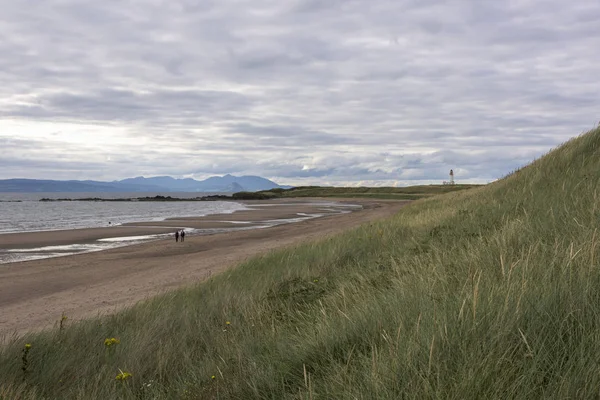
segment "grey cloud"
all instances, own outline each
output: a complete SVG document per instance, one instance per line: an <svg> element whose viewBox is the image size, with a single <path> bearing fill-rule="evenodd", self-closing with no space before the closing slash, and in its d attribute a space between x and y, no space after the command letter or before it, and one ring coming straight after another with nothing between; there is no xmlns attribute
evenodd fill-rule
<svg viewBox="0 0 600 400"><path fill-rule="evenodd" d="M469 0L351 1L231 1L83 2L75 0L19 3L0 0L3 11L0 22L0 104L0 162L17 166L31 176L50 177L34 160L56 160L59 153L66 163L56 162L55 174L87 160L100 165L92 175L121 177L126 164L128 175L163 174L204 176L219 173L252 173L284 179L287 183L416 182L444 179L451 166L466 179L485 181L499 177L574 135L593 127L598 120L600 82L596 79L600 38L596 33L600 4L592 0L531 2L519 0L508 3ZM61 130L61 124L89 125L118 130L129 141L88 145L83 141L49 134ZM44 123L45 139L31 138L28 128L2 129L2 122ZM15 170L4 168L0 177L11 177Z"/></svg>
<svg viewBox="0 0 600 400"><path fill-rule="evenodd" d="M104 168L104 163L94 162L72 161L62 161L59 159L29 159L6 157L0 160L0 168L9 168L15 171L24 170L33 168L38 169L64 170L75 171L90 171ZM19 174L15 177L21 177Z"/></svg>
<svg viewBox="0 0 600 400"><path fill-rule="evenodd" d="M337 135L322 131L315 131L292 125L280 125L276 126L268 125L263 126L244 123L225 125L227 131L252 137L255 145L266 147L285 147L296 148L306 146L323 146L353 143L352 138Z"/></svg>
<svg viewBox="0 0 600 400"><path fill-rule="evenodd" d="M241 111L251 108L252 100L240 94L228 92L193 90L164 90L141 94L126 90L105 89L94 92L49 94L38 98L36 104L11 106L0 112L0 116L11 117L44 118L62 118L68 121L83 115L87 120L104 121L124 121L144 123L144 121L157 122L174 118L184 118L193 112L195 122L204 117L215 117L219 114L223 119L233 110Z"/></svg>

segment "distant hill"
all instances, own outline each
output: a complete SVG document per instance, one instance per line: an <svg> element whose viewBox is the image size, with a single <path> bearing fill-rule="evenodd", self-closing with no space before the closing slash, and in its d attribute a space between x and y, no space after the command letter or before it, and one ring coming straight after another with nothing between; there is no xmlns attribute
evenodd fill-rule
<svg viewBox="0 0 600 400"><path fill-rule="evenodd" d="M200 181L189 178L177 179L169 176L149 177L151 178L138 177L109 182L87 180L83 181L75 180L64 181L54 180L15 179L0 180L0 192L229 192L269 190L276 188L291 188L287 186L282 186L270 180L257 176L242 176L238 177L228 174L220 177L216 176Z"/></svg>
<svg viewBox="0 0 600 400"><path fill-rule="evenodd" d="M155 186L167 188L173 191L202 192L222 192L251 191L266 190L283 187L272 181L258 176L242 176L238 177L228 174L223 176L216 176L200 181L189 178L181 179L176 179L169 176L163 176L147 178L143 177L129 178L117 182L120 184L125 184L143 186Z"/></svg>

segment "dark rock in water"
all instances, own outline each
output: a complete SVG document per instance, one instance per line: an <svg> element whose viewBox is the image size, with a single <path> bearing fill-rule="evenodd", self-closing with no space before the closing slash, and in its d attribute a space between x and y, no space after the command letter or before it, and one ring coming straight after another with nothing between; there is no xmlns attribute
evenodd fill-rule
<svg viewBox="0 0 600 400"><path fill-rule="evenodd" d="M56 199L48 198L43 198L38 201L45 202L79 201L88 202L167 202L190 201L232 200L232 196L220 195L214 195L190 198L180 198L168 196L157 195L152 197L119 198L110 198L106 199L100 198L60 198Z"/></svg>

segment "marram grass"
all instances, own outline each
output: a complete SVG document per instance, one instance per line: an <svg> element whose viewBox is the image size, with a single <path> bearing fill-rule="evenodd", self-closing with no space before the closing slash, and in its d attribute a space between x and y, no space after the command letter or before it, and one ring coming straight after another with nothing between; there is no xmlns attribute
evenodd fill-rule
<svg viewBox="0 0 600 400"><path fill-rule="evenodd" d="M258 257L192 288L174 291L112 316L64 325L62 329L18 338L0 350L0 399L466 399L599 398L600 390L600 128L572 140L528 166L495 183L482 187L417 201L388 220L362 226L339 236ZM26 373L21 367L25 343L29 345Z"/></svg>

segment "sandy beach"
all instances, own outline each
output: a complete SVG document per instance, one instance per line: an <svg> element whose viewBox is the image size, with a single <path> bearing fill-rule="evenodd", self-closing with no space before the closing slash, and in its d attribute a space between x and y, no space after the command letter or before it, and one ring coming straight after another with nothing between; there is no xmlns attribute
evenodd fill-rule
<svg viewBox="0 0 600 400"><path fill-rule="evenodd" d="M362 209L340 214L338 209L320 206L318 211L323 217L257 229L233 231L211 235L189 236L184 243L176 243L172 238L97 252L0 265L0 336L50 327L59 320L63 312L72 320L115 311L131 305L138 301L176 287L195 283L213 274L218 273L251 257L279 248L331 235L373 220L384 218L394 214L409 202L399 201L348 199L347 204L362 204ZM266 202L243 202L255 206L255 210L193 218L184 218L148 223L136 223L118 227L10 234L0 236L0 248L9 248L14 245L36 247L95 240L101 238L172 232L174 229L188 227L217 228L257 224L267 221L281 221L294 218L300 214L313 214L318 210L307 200L286 199ZM317 199L328 202L332 199Z"/></svg>
<svg viewBox="0 0 600 400"><path fill-rule="evenodd" d="M109 227L61 230L4 234L0 235L0 250L17 247L22 248L33 248L47 246L67 245L74 243L88 243L99 239L171 233L185 228L192 229L216 229L250 227L263 225L267 221L274 222L298 218L300 214L312 215L317 214L335 214L346 207L331 208L320 204L332 203L330 200L314 201L290 199L284 199L273 202L249 201L240 202L253 209L224 214L215 214L198 217L171 218L161 221L127 223L122 225Z"/></svg>

